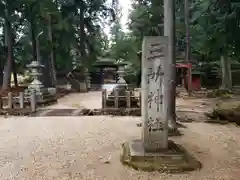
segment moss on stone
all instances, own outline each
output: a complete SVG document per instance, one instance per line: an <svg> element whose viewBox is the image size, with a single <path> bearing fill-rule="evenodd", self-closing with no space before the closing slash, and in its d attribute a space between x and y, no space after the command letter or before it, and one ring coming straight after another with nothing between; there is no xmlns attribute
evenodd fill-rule
<svg viewBox="0 0 240 180"><path fill-rule="evenodd" d="M218 89L211 91L207 93L207 97L211 98L215 98L217 97L227 99L232 97L232 92L230 90L226 89Z"/></svg>
<svg viewBox="0 0 240 180"><path fill-rule="evenodd" d="M240 122L240 103L235 101L231 101L233 102L223 102L217 105L217 107L213 109L214 110L210 113L206 113L206 114L211 120L206 122L217 122L221 123L221 121L224 121L225 124L226 120L228 122L233 122L238 124L239 126Z"/></svg>

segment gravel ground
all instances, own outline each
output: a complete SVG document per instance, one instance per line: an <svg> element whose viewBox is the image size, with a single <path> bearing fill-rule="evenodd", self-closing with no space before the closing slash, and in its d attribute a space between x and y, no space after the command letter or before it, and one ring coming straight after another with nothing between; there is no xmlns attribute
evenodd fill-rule
<svg viewBox="0 0 240 180"><path fill-rule="evenodd" d="M64 109L83 108L94 109L98 109L102 107L101 98L102 96L101 91L92 91L94 92L82 93L72 93L63 97L58 100L58 103L47 107L49 109Z"/></svg>
<svg viewBox="0 0 240 180"><path fill-rule="evenodd" d="M182 129L184 136L176 138L175 141L185 146L185 148L203 163L203 168L199 171L181 174L167 174L139 172L131 169L122 165L119 160L120 150L120 146L123 141L129 141L140 137L140 128L136 126L140 119L136 117L117 117L94 116L90 117L42 117L36 118L30 117L0 118L0 179L5 180L9 179L20 180L101 180L199 180L238 180L240 175L240 129L232 125L214 125L199 123L194 123L186 124L187 128Z"/></svg>

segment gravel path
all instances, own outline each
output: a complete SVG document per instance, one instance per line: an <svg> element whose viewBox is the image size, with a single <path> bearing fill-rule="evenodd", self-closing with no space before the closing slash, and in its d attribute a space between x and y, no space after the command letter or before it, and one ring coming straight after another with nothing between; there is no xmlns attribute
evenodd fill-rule
<svg viewBox="0 0 240 180"><path fill-rule="evenodd" d="M150 180L235 180L239 179L240 173L240 133L239 128L231 125L224 126L199 123L194 123L186 124L187 128L182 130L185 135L174 140L183 145L195 156L203 163L203 168L199 171L183 174L170 175L166 174L138 172L122 165L119 160L120 150L120 144L124 141L128 141L140 137L140 128L135 125L140 121L138 117L119 117L94 116L90 117L44 117L35 118L29 117L7 118L8 119L0 118L0 180L12 179L17 180L77 180Z"/></svg>

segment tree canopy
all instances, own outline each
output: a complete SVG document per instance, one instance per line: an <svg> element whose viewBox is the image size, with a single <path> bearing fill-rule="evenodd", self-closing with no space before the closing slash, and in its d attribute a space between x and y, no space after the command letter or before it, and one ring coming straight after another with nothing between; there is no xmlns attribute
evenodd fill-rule
<svg viewBox="0 0 240 180"><path fill-rule="evenodd" d="M128 28L129 32L124 32L120 24L121 10L117 0L110 2L106 0L25 0L0 0L0 27L3 31L0 35L0 42L1 58L0 68L4 69L4 73L8 68L14 71L15 65L20 72L30 61L38 59L38 50L40 53L40 59L44 64L48 64L52 74L52 81L54 81L54 68L58 71L63 70L70 70L74 64L81 64L90 68L98 56L108 56L117 60L123 60L128 62L127 72L133 76L136 74L140 67L139 57L137 54L141 49L141 45L143 36L152 36L163 35L163 24L164 17L163 0L132 0L132 7L129 15ZM191 50L192 57L196 58L198 62L208 63L212 61L220 62L220 57L230 58L239 61L240 38L238 35L239 29L240 9L240 2L228 0L191 0L188 7L190 14L189 19ZM177 38L176 45L178 51L183 52L185 51L186 42L184 16L184 1L176 0L176 32ZM106 34L105 29L106 25L112 28L110 34ZM2 79L4 81L9 82L9 78Z"/></svg>

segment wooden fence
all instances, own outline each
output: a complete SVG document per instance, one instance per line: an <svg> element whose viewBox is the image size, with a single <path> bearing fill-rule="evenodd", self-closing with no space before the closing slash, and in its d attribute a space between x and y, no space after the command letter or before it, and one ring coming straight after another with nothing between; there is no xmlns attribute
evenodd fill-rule
<svg viewBox="0 0 240 180"><path fill-rule="evenodd" d="M15 108L14 105L19 104L19 108L22 109L26 108L26 104L30 104L30 107L32 112L36 112L36 93L33 91L30 96L24 96L24 92L19 92L19 96L13 96L12 92L9 92L7 97L0 97L0 109L13 109ZM6 104L5 107L3 101L7 102L7 106L6 108Z"/></svg>
<svg viewBox="0 0 240 180"><path fill-rule="evenodd" d="M102 109L110 109L108 108L114 109L125 108L130 109L134 108L135 109L140 109L141 105L141 93L133 90L127 90L123 93L119 92L123 90L115 89L113 89L113 93L109 95L107 95L107 91L108 90L104 89L102 91ZM110 106L107 104L111 103L112 105ZM123 105L122 107L122 102L124 102ZM123 94L125 95L120 95Z"/></svg>

